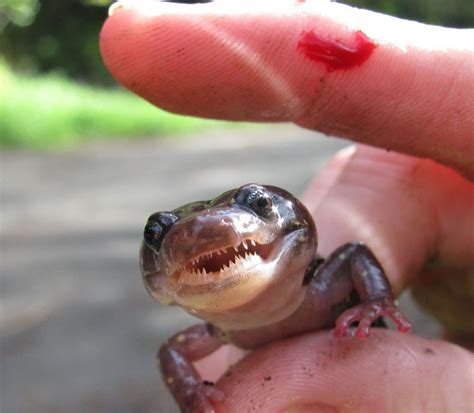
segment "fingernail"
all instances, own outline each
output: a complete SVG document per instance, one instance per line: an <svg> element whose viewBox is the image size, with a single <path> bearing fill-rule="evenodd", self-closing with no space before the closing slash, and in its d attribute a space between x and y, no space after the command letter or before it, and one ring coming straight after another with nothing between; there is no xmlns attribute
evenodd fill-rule
<svg viewBox="0 0 474 413"><path fill-rule="evenodd" d="M189 0L120 0L110 5L108 12L109 16L112 16L118 9L125 8L150 11L166 8L166 10L173 10L173 6L177 7L181 7L184 5L197 5L207 3L217 2L219 0L201 0L197 1Z"/></svg>
<svg viewBox="0 0 474 413"><path fill-rule="evenodd" d="M121 2L115 2L109 7L108 12L108 16L112 16L117 10L124 7L123 3Z"/></svg>
<svg viewBox="0 0 474 413"><path fill-rule="evenodd" d="M214 1L212 0L156 0L159 1L163 2L180 3L189 4L204 3L208 3Z"/></svg>
<svg viewBox="0 0 474 413"><path fill-rule="evenodd" d="M199 0L195 1L191 0L119 0L111 5L109 8L109 17L116 11L121 8L138 9L156 6L157 4L162 3L175 3L180 5L187 4L194 5L192 4L212 3L218 0Z"/></svg>
<svg viewBox="0 0 474 413"><path fill-rule="evenodd" d="M198 6L205 6L206 4L213 3L212 7L214 11L221 9L229 11L234 10L238 10L244 5L252 10L256 9L263 10L273 9L277 5L309 5L332 2L329 0L272 0L272 2L265 0L240 0L237 2L234 0L120 0L111 5L109 9L109 16L113 15L118 9L127 8L146 12L147 14L158 13L165 11L172 12L188 12L200 9ZM196 8L186 7L188 5L193 6L197 6Z"/></svg>

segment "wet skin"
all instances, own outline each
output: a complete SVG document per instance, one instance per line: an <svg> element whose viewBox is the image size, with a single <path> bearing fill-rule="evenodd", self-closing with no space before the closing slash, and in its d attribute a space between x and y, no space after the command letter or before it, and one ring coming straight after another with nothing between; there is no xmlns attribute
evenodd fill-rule
<svg viewBox="0 0 474 413"><path fill-rule="evenodd" d="M171 211L159 212L150 216L146 225L141 253L141 268L146 288L155 299L165 304L178 305L188 312L206 321L177 334L161 347L158 356L164 379L183 412L214 412L214 407L224 396L222 392L199 376L192 363L210 354L226 343L232 343L243 349L254 349L271 341L333 326L335 336L355 335L360 338L369 337L371 326L383 316L391 317L400 332L410 331L411 325L395 306L389 282L382 267L368 247L358 242L348 243L338 248L326 260L317 255L317 231L311 215L301 202L285 190L271 186L249 184L229 191L212 200L191 203Z"/></svg>

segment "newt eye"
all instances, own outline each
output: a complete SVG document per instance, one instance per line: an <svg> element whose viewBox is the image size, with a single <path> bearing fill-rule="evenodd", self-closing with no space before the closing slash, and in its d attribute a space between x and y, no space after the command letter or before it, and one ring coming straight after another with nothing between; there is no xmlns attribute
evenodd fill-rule
<svg viewBox="0 0 474 413"><path fill-rule="evenodd" d="M269 217L273 212L273 205L271 197L268 193L259 189L250 193L247 197L246 202L249 207L260 216L265 217Z"/></svg>
<svg viewBox="0 0 474 413"><path fill-rule="evenodd" d="M144 230L144 240L148 246L156 251L160 248L162 237L177 220L177 216L170 212L159 212L150 216Z"/></svg>

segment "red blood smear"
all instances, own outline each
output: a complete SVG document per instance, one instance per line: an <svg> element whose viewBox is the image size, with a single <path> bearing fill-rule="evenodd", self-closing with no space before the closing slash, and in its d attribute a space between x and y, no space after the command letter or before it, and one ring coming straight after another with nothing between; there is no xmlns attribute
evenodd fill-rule
<svg viewBox="0 0 474 413"><path fill-rule="evenodd" d="M346 70L354 67L359 66L367 60L377 45L361 31L355 32L353 38L350 42L344 42L333 37L317 34L313 31L308 32L303 32L298 43L298 50L300 50L310 59L325 64L327 71L330 72L337 70Z"/></svg>

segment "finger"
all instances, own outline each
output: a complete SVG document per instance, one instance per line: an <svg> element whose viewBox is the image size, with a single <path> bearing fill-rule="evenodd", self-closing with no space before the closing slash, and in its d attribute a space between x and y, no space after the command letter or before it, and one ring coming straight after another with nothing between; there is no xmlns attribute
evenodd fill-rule
<svg viewBox="0 0 474 413"><path fill-rule="evenodd" d="M468 271L474 261L474 217L472 213L474 206L474 185L451 169L431 161L360 145L342 151L332 159L310 186L302 198L314 216L320 239L319 249L323 255L327 255L340 245L348 241L361 240L369 245L383 266L396 293L415 279L428 261L443 267L448 271L464 269Z"/></svg>
<svg viewBox="0 0 474 413"><path fill-rule="evenodd" d="M231 368L218 384L227 396L219 407L219 412L245 412L249 411L294 413L346 411L357 412L429 412L438 411L467 412L474 403L472 389L474 366L472 355L459 347L445 343L379 329L375 329L370 339L364 340L353 338L340 339L332 337L329 332L312 334L278 342L256 351Z"/></svg>
<svg viewBox="0 0 474 413"><path fill-rule="evenodd" d="M194 5L153 2L122 2L105 24L101 34L101 48L104 60L113 75L127 87L158 106L174 112L215 118L264 121L292 121L309 128L404 152L432 158L456 167L470 176L474 176L473 116L474 76L473 31L452 30L409 22L325 1L231 1Z"/></svg>

